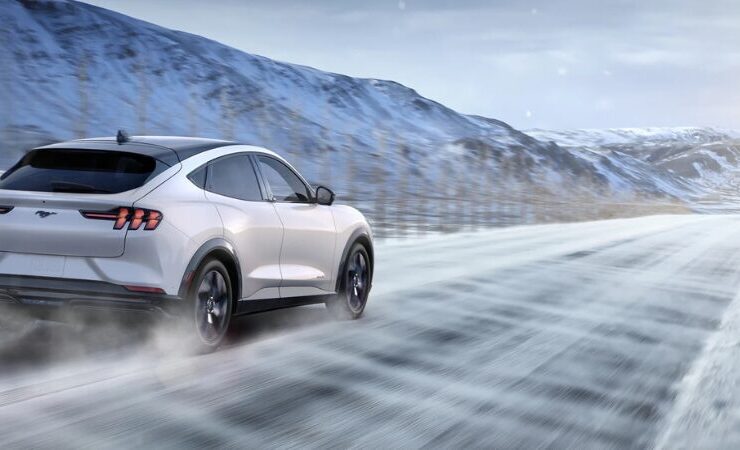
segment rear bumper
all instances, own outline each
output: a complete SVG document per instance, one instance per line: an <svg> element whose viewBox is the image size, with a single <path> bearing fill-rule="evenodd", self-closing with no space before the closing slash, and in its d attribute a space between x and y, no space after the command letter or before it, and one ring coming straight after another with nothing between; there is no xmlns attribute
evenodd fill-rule
<svg viewBox="0 0 740 450"><path fill-rule="evenodd" d="M177 314L183 303L180 297L171 295L138 293L128 291L123 286L101 281L80 280L12 275L0 275L0 307L18 308L37 315L44 315L58 313L65 311L96 312L148 312L168 315Z"/></svg>

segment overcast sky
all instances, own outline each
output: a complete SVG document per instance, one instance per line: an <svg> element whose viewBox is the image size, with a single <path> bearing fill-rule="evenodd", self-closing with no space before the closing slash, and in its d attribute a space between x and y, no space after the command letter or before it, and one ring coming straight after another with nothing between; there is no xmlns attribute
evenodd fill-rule
<svg viewBox="0 0 740 450"><path fill-rule="evenodd" d="M713 126L740 129L740 1L736 0L426 0L155 0L90 0L95 4L167 27L201 35L251 53L349 75L396 80L459 111L501 119L519 128L566 128L656 126Z"/></svg>

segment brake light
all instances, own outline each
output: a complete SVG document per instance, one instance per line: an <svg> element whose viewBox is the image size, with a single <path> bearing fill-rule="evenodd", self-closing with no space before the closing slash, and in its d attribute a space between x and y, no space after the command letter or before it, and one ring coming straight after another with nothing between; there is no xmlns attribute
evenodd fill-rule
<svg viewBox="0 0 740 450"><path fill-rule="evenodd" d="M113 228L116 230L122 230L128 223L128 229L133 230L138 230L144 222L145 224L144 230L155 230L161 222L163 217L162 213L158 211L140 208L133 209L125 207L121 207L108 211L80 211L83 217L94 220L107 220L115 222Z"/></svg>
<svg viewBox="0 0 740 450"><path fill-rule="evenodd" d="M159 225L162 219L162 214L157 211L149 211L149 213L146 222L145 230L155 230Z"/></svg>
<svg viewBox="0 0 740 450"><path fill-rule="evenodd" d="M127 222L129 217L129 209L127 208L120 208L117 215L115 220L116 220L114 227L114 229L118 230L123 229Z"/></svg>
<svg viewBox="0 0 740 450"><path fill-rule="evenodd" d="M129 229L133 230L137 230L140 228L143 221L144 215L147 213L142 209L136 209L134 212L129 228Z"/></svg>
<svg viewBox="0 0 740 450"><path fill-rule="evenodd" d="M10 212L10 211L14 209L14 207L10 206L0 206L0 215L6 214Z"/></svg>

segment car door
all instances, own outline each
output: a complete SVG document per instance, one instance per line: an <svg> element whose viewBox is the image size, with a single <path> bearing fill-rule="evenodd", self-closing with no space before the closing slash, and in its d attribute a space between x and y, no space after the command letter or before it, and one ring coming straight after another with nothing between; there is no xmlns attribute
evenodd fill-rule
<svg viewBox="0 0 740 450"><path fill-rule="evenodd" d="M256 160L274 207L283 225L284 233L280 261L282 280L280 291L281 297L289 297L324 294L334 290L333 278L335 269L334 253L336 242L336 231L331 207L317 204L312 201L313 196L309 187L293 169L278 159L268 155L256 155Z"/></svg>
<svg viewBox="0 0 740 450"><path fill-rule="evenodd" d="M206 196L216 207L223 222L225 238L235 246L242 276L242 300L251 300L279 297L279 289L282 278L280 271L280 252L283 236L282 223L274 207L262 190L251 158L248 153L236 153L219 158L208 163L205 184Z"/></svg>

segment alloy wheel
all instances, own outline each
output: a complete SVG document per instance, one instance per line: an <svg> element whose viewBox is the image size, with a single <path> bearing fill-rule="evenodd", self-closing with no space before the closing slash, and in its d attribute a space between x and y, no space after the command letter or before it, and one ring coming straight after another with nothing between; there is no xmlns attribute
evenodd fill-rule
<svg viewBox="0 0 740 450"><path fill-rule="evenodd" d="M348 305L351 310L355 313L359 313L364 307L367 297L367 293L369 273L369 268L367 260L363 252L357 250L352 256L348 264L346 284L347 288L346 290Z"/></svg>
<svg viewBox="0 0 740 450"><path fill-rule="evenodd" d="M211 270L205 274L197 291L195 317L197 329L201 339L207 344L213 344L219 341L224 334L229 322L228 318L229 311L228 304L230 300L229 288L223 275L218 270Z"/></svg>

